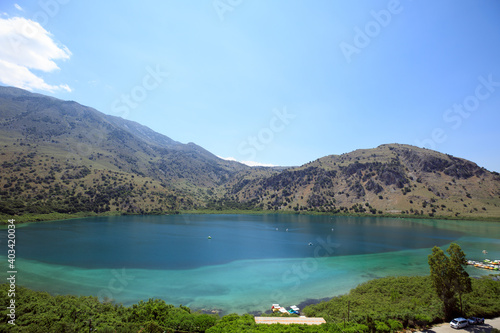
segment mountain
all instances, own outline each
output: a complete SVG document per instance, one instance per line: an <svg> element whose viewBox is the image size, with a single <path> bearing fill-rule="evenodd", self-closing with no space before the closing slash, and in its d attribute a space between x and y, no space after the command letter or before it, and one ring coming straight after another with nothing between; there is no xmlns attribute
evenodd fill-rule
<svg viewBox="0 0 500 333"><path fill-rule="evenodd" d="M266 209L280 210L285 209L297 211L311 210L338 213L406 214L417 216L450 216L454 217L473 216L500 216L500 174L478 167L475 163L449 155L408 145L396 144L386 144L373 149L360 149L347 154L327 156L297 168L289 169L273 176L249 181L243 180L234 185L231 192L235 199L257 198L261 206Z"/></svg>
<svg viewBox="0 0 500 333"><path fill-rule="evenodd" d="M0 213L10 215L31 213L40 214L53 212L70 213L78 212L159 213L204 208L219 210L236 209L252 209L273 211L384 214L486 218L500 216L500 176L466 160L437 152L408 145L390 144L371 149L361 149L347 154L327 156L299 167L287 168L254 168L232 161L223 160L194 143L182 144L135 122L108 115L72 101L66 101L9 87L0 87L0 166Z"/></svg>
<svg viewBox="0 0 500 333"><path fill-rule="evenodd" d="M15 88L5 88L0 90L0 102L2 109L0 120L0 129L10 137L26 144L36 144L60 149L62 154L66 153L68 158L88 158L103 168L120 170L172 181L192 177L192 183L198 184L213 185L233 172L249 168L241 164L223 160L194 144L181 144L140 124L117 117L106 115L93 109L71 101L63 101L41 95L31 94ZM200 159L203 159L205 172L196 172L200 164ZM184 164L181 170L176 167L175 162Z"/></svg>
<svg viewBox="0 0 500 333"><path fill-rule="evenodd" d="M0 87L0 132L2 176L1 183L3 201L9 200L17 203L10 202L4 212L17 212L20 205L30 212L46 212L52 210L71 212L82 209L100 212L112 209L137 212L156 211L193 208L206 200L207 193L240 171L251 170L248 166L219 158L196 144L181 144L138 123L107 115L72 101L64 101L10 87Z"/></svg>

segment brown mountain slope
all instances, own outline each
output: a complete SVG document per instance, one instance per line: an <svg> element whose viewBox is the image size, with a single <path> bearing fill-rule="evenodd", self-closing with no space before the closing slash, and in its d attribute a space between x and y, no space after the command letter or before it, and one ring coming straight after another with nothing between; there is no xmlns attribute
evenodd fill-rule
<svg viewBox="0 0 500 333"><path fill-rule="evenodd" d="M286 170L273 176L257 180L242 180L235 184L229 192L228 197L244 201L252 200L264 209L300 211L320 211L352 213L397 214L461 217L500 217L500 176L476 165L472 162L437 152L408 145L394 144L386 144L373 149L360 149L347 154L326 156L303 166Z"/></svg>
<svg viewBox="0 0 500 333"><path fill-rule="evenodd" d="M140 124L104 114L96 110L71 101L65 101L11 87L0 87L0 164L2 168L0 175L0 213L10 214L89 211L100 212L110 211L129 212L166 212L179 209L191 209L203 204L214 188L224 183L236 173L251 168L242 164L221 159L193 143L181 144Z"/></svg>
<svg viewBox="0 0 500 333"><path fill-rule="evenodd" d="M185 188L193 185L211 187L225 181L232 173L250 168L242 164L221 159L193 143L181 144L140 124L117 117L106 115L96 110L71 101L64 101L14 88L0 87L0 134L8 145L16 142L38 147L38 151L48 150L53 152L57 157L78 165L92 165L97 168L134 173L159 180L179 188Z"/></svg>
<svg viewBox="0 0 500 333"><path fill-rule="evenodd" d="M0 87L0 214L14 215L27 214L91 212L107 212L160 213L189 209L208 208L220 210L229 209L256 209L298 212L313 211L337 213L398 214L425 216L474 217L483 218L500 217L500 176L477 166L472 162L433 151L406 145L390 144L340 155L327 156L302 166L293 168L253 168L234 162L222 160L194 143L182 144L137 123L107 115L74 102L64 101L14 88Z"/></svg>

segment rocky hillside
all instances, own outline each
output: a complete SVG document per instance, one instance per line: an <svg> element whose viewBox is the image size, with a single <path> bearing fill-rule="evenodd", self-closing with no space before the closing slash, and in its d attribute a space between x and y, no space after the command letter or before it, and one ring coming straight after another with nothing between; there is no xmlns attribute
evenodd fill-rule
<svg viewBox="0 0 500 333"><path fill-rule="evenodd" d="M452 216L456 217L473 216L500 216L500 177L498 173L488 171L467 160L408 145L394 144L386 144L373 149L361 149L347 154L327 156L297 168L293 168L262 179L241 179L228 190L227 196L232 200L251 201L263 208L271 210L318 211L342 213L400 214L434 216Z"/></svg>
<svg viewBox="0 0 500 333"><path fill-rule="evenodd" d="M236 173L251 169L242 164L221 159L193 143L182 144L137 123L108 115L71 101L64 101L14 88L0 86L0 163L2 170L0 177L0 212L7 214L29 212L34 213L92 211L99 212L110 211L137 212L166 211L195 208L203 204L219 185L224 183Z"/></svg>
<svg viewBox="0 0 500 333"><path fill-rule="evenodd" d="M473 162L436 152L407 145L391 144L340 155L327 156L302 166L293 168L252 168L242 164L221 159L195 144L181 144L138 123L107 115L72 101L64 101L14 88L0 87L0 213L6 215L86 212L159 213L202 208L219 210L236 209L254 209L274 211L385 214L462 217L500 217L500 175L479 167Z"/></svg>

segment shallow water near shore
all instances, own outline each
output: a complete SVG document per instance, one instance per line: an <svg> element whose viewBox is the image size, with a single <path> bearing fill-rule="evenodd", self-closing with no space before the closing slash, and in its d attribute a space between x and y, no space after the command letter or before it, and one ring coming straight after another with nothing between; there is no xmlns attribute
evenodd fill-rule
<svg viewBox="0 0 500 333"><path fill-rule="evenodd" d="M434 245L445 247L452 242L457 242L471 259L480 260L485 258L482 250L488 250L487 258L500 260L500 223L380 218L285 215L200 215L103 217L30 224L16 229L16 248L17 284L55 294L93 295L127 305L151 298L160 298L174 305L182 304L197 309L242 313L268 310L272 302L288 306L310 299L318 299L344 294L360 283L379 277L428 274L427 256ZM468 268L470 276L488 275L490 271ZM6 244L6 230L0 230L0 242ZM7 262L5 250L0 259Z"/></svg>

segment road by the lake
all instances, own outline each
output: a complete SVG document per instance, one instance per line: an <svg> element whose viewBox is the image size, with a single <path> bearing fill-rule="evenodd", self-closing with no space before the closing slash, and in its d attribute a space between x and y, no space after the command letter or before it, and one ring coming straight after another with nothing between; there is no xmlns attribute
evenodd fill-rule
<svg viewBox="0 0 500 333"><path fill-rule="evenodd" d="M429 329L419 332L426 333L457 333L462 332L479 333L483 332L488 333L490 332L492 328L500 329L500 317L492 319L485 319L485 323L481 325L471 325L467 327L460 329L455 329L451 328L449 323L445 323L437 325Z"/></svg>

